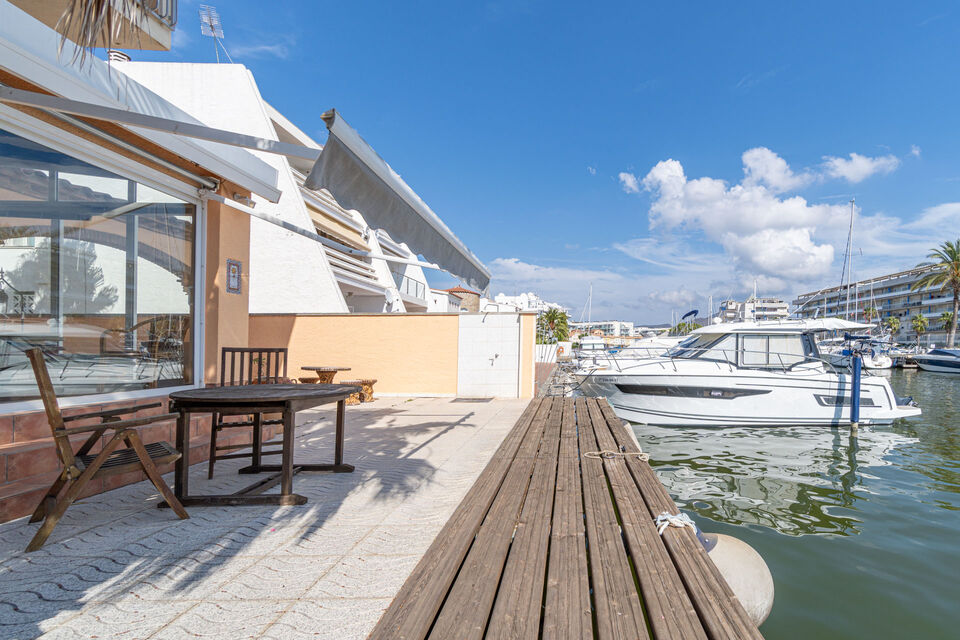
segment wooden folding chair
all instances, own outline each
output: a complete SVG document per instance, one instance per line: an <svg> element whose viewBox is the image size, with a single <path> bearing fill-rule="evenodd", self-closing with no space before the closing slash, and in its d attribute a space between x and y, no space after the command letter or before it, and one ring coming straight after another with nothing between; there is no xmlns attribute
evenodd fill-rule
<svg viewBox="0 0 960 640"><path fill-rule="evenodd" d="M180 519L189 518L188 514L161 477L156 466L176 461L182 455L167 442L144 444L134 428L175 417L179 414L167 414L121 420L119 416L135 412L137 407L114 409L63 417L40 349L34 348L27 351L38 385L41 397L63 469L31 517L30 522L45 520L25 550L29 552L41 548L66 510L78 497L89 482L93 479L142 469ZM89 437L75 454L71 448L70 435L89 432ZM102 424L67 428L65 422L100 417ZM108 429L114 432L98 454L88 453ZM139 409L161 406L161 402L150 405L142 405ZM125 442L126 448L119 448Z"/></svg>
<svg viewBox="0 0 960 640"><path fill-rule="evenodd" d="M222 414L214 413L212 419L210 446L210 455L208 461L208 480L213 478L215 462L219 460L242 458L254 458L255 450L260 456L271 455L280 455L282 451L282 442L276 441L262 443L262 430L263 426L282 425L283 421L280 417L264 418L262 414L252 414L240 420L228 421ZM287 375L287 348L223 347L221 351L220 376L220 386L231 386L249 384L277 384L294 382ZM217 445L218 435L223 429L252 427L252 444L239 444ZM277 446L264 450L263 444ZM251 451L235 451L249 447ZM225 451L234 451L234 453L218 453Z"/></svg>

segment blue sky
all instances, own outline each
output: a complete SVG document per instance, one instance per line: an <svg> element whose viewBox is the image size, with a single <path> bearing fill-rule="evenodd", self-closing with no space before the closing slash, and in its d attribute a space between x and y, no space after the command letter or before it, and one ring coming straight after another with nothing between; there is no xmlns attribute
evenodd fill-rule
<svg viewBox="0 0 960 640"><path fill-rule="evenodd" d="M857 200L854 277L864 277L916 265L932 245L960 235L960 157L958 153L960 7L951 2L803 2L564 3L515 0L511 2L275 2L236 0L218 4L232 58L252 69L265 98L307 132L323 140L322 111L335 106L476 253L494 273L491 293L535 291L580 313L590 281L594 287L594 316L656 323L668 320L670 312L705 306L706 297L744 296L757 280L761 294L789 295L839 283L851 197ZM200 36L195 2L182 2L174 49L167 53L134 52L135 59L213 62L213 41Z"/></svg>

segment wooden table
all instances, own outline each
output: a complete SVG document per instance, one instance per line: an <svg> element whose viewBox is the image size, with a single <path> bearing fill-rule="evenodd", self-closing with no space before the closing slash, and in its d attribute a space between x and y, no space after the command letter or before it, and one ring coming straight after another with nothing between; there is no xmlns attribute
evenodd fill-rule
<svg viewBox="0 0 960 640"><path fill-rule="evenodd" d="M293 475L301 471L353 472L354 466L342 463L343 451L345 399L360 390L357 386L322 384L267 384L215 387L175 392L170 394L172 412L178 412L176 447L183 455L176 463L174 493L184 506L213 506L253 504L293 505L307 503L307 497L292 492ZM254 415L253 464L239 471L243 473L275 472L232 495L190 495L188 485L190 416L194 413L215 413L226 415ZM295 415L299 411L332 402L337 402L335 452L333 464L294 464L293 456ZM263 465L260 456L262 415L271 413L283 413L282 461L280 465ZM280 483L280 494L260 495L263 491Z"/></svg>
<svg viewBox="0 0 960 640"><path fill-rule="evenodd" d="M321 366L304 366L300 369L307 371L314 371L317 375L319 384L329 384L333 383L334 378L337 372L342 371L350 371L351 367Z"/></svg>

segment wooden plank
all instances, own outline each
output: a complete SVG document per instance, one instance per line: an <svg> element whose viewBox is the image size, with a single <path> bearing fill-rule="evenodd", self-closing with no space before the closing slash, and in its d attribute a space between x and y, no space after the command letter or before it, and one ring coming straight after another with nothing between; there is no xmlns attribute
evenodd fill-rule
<svg viewBox="0 0 960 640"><path fill-rule="evenodd" d="M465 640L483 638L512 539L527 493L535 460L540 447L551 402L545 399L539 408L531 426L523 439L493 503L490 508L430 633L431 638L443 640L454 638Z"/></svg>
<svg viewBox="0 0 960 640"><path fill-rule="evenodd" d="M506 562L485 638L511 640L538 637L543 603L557 467L563 404L563 398L551 398L544 402L549 407L541 445L534 464L534 470Z"/></svg>
<svg viewBox="0 0 960 640"><path fill-rule="evenodd" d="M370 635L370 639L411 640L424 638L434 621L437 613L503 481L522 440L541 404L541 399L533 399L517 423L506 437L492 458L400 590Z"/></svg>
<svg viewBox="0 0 960 640"><path fill-rule="evenodd" d="M759 629L749 618L742 606L690 528L678 528L670 527L661 536L703 624L710 638L721 639L762 639ZM678 508L649 465L634 458L625 458L627 467L640 489L652 519L663 512L678 513ZM617 444L629 452L638 452L637 446L609 405L604 400L600 406Z"/></svg>
<svg viewBox="0 0 960 640"><path fill-rule="evenodd" d="M542 636L545 640L556 640L593 637L593 631L583 506L576 421L573 398L563 398L559 453L544 611L543 615Z"/></svg>
<svg viewBox="0 0 960 640"><path fill-rule="evenodd" d="M602 460L584 457L585 453L599 450L587 405L597 402L592 398L576 398L575 405L581 455L581 472L583 485L587 540L596 616L596 631L600 639L627 639L650 638L625 547L621 537L615 511L610 496Z"/></svg>
<svg viewBox="0 0 960 640"><path fill-rule="evenodd" d="M637 485L630 475L623 456L602 460L621 519L624 537L633 560L648 620L655 638L695 638L706 639L706 635L682 581L662 542ZM588 407L600 450L615 451L619 449L598 403L590 402Z"/></svg>

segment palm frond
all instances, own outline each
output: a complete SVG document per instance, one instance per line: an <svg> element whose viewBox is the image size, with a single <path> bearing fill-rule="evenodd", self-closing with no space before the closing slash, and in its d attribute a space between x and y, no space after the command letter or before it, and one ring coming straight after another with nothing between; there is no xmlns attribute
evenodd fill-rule
<svg viewBox="0 0 960 640"><path fill-rule="evenodd" d="M71 63L79 61L82 66L95 48L99 46L107 47L122 34L125 24L140 25L144 15L142 3L136 0L69 0L55 27L61 37L58 51L61 55L67 40L73 40L76 44Z"/></svg>

